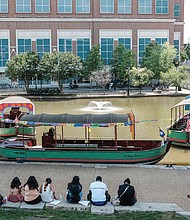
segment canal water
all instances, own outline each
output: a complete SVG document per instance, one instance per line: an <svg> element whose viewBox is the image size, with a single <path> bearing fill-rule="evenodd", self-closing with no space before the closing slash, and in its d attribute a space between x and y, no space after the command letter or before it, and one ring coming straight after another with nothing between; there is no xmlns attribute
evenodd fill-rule
<svg viewBox="0 0 190 220"><path fill-rule="evenodd" d="M158 96L154 97L125 98L116 98L94 99L80 99L72 100L50 101L34 101L36 109L36 113L50 113L57 114L61 113L78 114L94 113L99 114L110 113L110 112L114 113L123 114L127 113L131 110L134 112L136 120L136 139L162 139L159 135L159 127L166 133L167 128L170 123L170 108L177 103L184 99L184 97L163 97ZM176 147L172 147L169 152L165 157L159 164L165 164L169 163L186 165L190 165L190 150L182 148ZM103 134L105 138L108 137L114 137L114 133L113 130L109 130L110 128L95 129L93 128L91 132L93 137L97 137ZM106 109L96 109L89 107L89 103L95 102L93 101L98 101L97 105L107 102L110 108ZM118 131L119 138L130 138L129 128L124 128L120 127ZM44 131L44 129L48 130L48 128L43 128L41 127L37 129L37 138L38 144L41 144L41 137ZM76 138L83 136L83 131L77 128L74 130ZM69 129L65 129L66 136L73 136L73 130Z"/></svg>

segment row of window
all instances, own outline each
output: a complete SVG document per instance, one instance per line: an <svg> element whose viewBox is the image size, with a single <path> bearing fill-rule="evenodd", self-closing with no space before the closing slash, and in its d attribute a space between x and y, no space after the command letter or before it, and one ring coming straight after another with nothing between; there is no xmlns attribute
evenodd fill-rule
<svg viewBox="0 0 190 220"><path fill-rule="evenodd" d="M120 14L131 14L132 12L132 0L117 0L117 6L119 15ZM141 14L152 14L152 10L153 0L138 0L138 13ZM31 13L31 0L16 0L16 12L19 13ZM38 13L50 13L50 0L35 0L35 12ZM58 13L72 13L72 0L57 0L57 9ZM155 13L158 14L168 14L169 0L154 0L155 2ZM90 13L90 1L92 0L76 0L76 13ZM114 0L99 0L100 2L100 13L114 13ZM8 0L0 0L0 12L3 13L8 13ZM174 7L174 16L176 17L180 16L180 4L175 4Z"/></svg>
<svg viewBox="0 0 190 220"><path fill-rule="evenodd" d="M112 38L101 38L100 44L101 54L104 61L104 63L109 65L113 55L114 45L114 39ZM83 60L85 60L90 50L90 38L80 38L82 39L77 39L76 46L77 56L78 56ZM5 67L7 62L9 58L9 43L8 39L0 39L0 67ZM36 50L38 53L40 57L42 57L44 53L49 53L51 48L50 43L50 39L37 39L36 42ZM17 50L18 54L26 52L31 52L32 50L32 40L30 39L18 39L17 41L18 45ZM58 48L59 52L71 52L73 51L72 44L72 39L59 38L59 44ZM138 59L139 63L141 63L146 47L150 42L152 38L139 38L138 51ZM131 49L131 38L118 38L118 44L123 44L127 49ZM158 44L162 44L167 41L167 38L156 38L155 40ZM174 44L175 48L179 51L179 40L174 40Z"/></svg>

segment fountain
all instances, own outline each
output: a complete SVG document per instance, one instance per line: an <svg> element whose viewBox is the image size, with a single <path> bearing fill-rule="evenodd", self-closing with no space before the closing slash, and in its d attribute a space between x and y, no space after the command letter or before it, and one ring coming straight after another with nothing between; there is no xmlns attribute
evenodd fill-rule
<svg viewBox="0 0 190 220"><path fill-rule="evenodd" d="M83 111L95 111L99 113L106 112L110 112L118 110L122 110L121 109L114 107L110 101L90 101L90 102L87 107L80 109Z"/></svg>

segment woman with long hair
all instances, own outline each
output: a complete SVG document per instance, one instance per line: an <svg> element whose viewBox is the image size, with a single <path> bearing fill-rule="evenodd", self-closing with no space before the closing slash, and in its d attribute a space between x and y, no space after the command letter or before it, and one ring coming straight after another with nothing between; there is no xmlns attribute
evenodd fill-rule
<svg viewBox="0 0 190 220"><path fill-rule="evenodd" d="M23 189L25 193L24 197L24 201L29 204L36 204L42 201L41 198L41 196L39 190L39 186L37 181L35 177L34 176L30 176L27 181L24 185L23 187L24 187Z"/></svg>
<svg viewBox="0 0 190 220"><path fill-rule="evenodd" d="M40 190L42 201L47 202L47 203L53 201L55 199L56 199L55 193L55 189L52 183L52 182L51 178L47 178L43 184L41 185Z"/></svg>
<svg viewBox="0 0 190 220"><path fill-rule="evenodd" d="M14 177L11 183L10 188L10 192L7 198L8 201L13 202L22 202L24 198L22 194L21 193L21 188L22 188L20 180L18 177Z"/></svg>

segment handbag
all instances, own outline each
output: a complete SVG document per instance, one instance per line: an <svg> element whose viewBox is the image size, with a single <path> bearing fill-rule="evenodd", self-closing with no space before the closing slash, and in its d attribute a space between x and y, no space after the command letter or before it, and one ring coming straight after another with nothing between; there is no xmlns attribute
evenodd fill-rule
<svg viewBox="0 0 190 220"><path fill-rule="evenodd" d="M111 203L115 206L121 205L120 204L120 199L128 189L129 188L129 184L125 189L120 196L113 197L112 202Z"/></svg>

